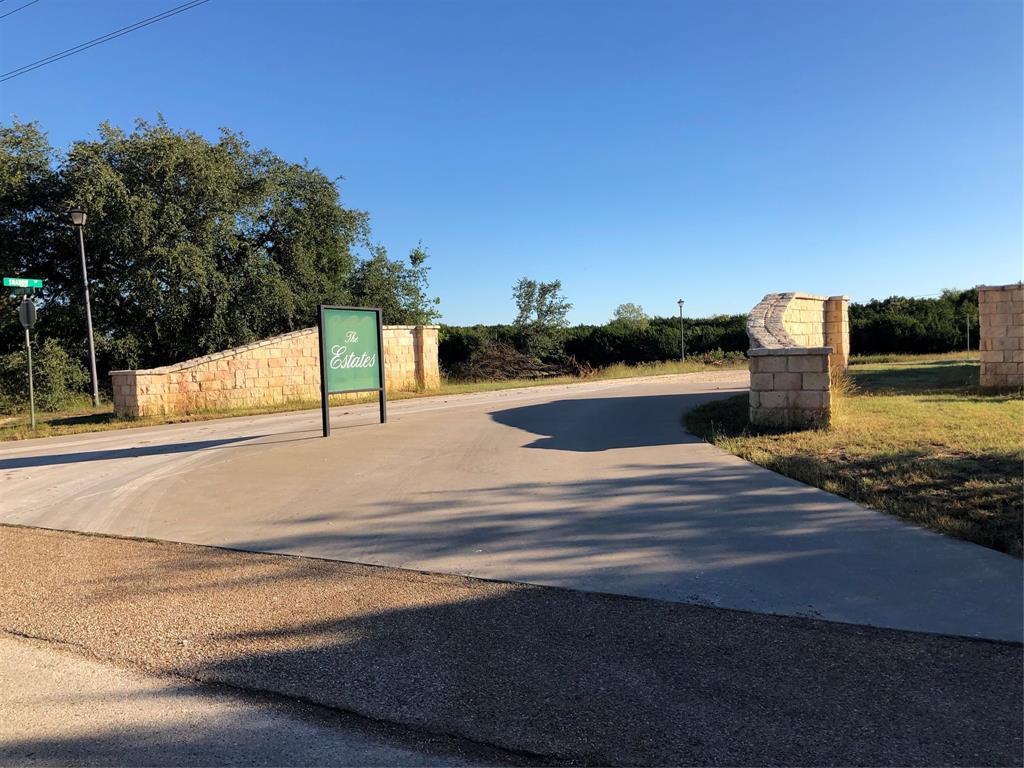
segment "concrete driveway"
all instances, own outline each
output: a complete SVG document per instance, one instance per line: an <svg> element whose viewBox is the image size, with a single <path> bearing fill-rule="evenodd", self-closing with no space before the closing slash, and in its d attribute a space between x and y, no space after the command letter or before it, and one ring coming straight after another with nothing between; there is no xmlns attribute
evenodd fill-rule
<svg viewBox="0 0 1024 768"><path fill-rule="evenodd" d="M375 405L335 409L333 437L320 439L318 411L235 419L6 444L0 451L0 522L147 537L468 575L897 628L1021 641L1022 635L1021 560L926 531L742 461L692 437L681 427L680 414L697 404L747 387L745 373L721 372L393 402L388 425L375 424Z"/></svg>

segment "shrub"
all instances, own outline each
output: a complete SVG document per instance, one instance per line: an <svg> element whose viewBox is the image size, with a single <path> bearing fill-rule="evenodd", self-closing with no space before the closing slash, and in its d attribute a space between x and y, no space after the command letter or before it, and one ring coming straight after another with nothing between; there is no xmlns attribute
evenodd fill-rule
<svg viewBox="0 0 1024 768"><path fill-rule="evenodd" d="M539 378L564 373L560 366L542 362L534 357L523 353L508 343L493 341L487 341L473 351L465 361L456 364L447 372L454 378L466 381L500 381L521 378Z"/></svg>
<svg viewBox="0 0 1024 768"><path fill-rule="evenodd" d="M938 353L965 349L968 319L972 330L972 348L977 350L977 291L972 289L967 291L946 290L937 298L912 298L895 296L882 300L874 300L861 304L850 304L850 319L851 349L857 354L894 353Z"/></svg>
<svg viewBox="0 0 1024 768"><path fill-rule="evenodd" d="M66 352L54 338L48 338L40 345L33 345L33 367L36 407L42 411L58 411L81 402L89 381L89 376L84 366ZM17 413L28 408L29 400L26 360L24 350L0 356L0 413L9 414Z"/></svg>

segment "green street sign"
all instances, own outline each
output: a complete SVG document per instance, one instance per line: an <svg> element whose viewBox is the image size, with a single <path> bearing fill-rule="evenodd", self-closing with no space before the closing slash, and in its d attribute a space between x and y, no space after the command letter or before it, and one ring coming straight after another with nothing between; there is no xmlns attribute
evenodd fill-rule
<svg viewBox="0 0 1024 768"><path fill-rule="evenodd" d="M322 408L325 438L330 433L328 395L334 393L377 391L380 397L381 424L386 421L386 405L381 315L378 309L343 307L321 305L319 316Z"/></svg>
<svg viewBox="0 0 1024 768"><path fill-rule="evenodd" d="M41 279L29 278L3 277L3 287L28 288L37 288L41 289L43 286L43 282Z"/></svg>

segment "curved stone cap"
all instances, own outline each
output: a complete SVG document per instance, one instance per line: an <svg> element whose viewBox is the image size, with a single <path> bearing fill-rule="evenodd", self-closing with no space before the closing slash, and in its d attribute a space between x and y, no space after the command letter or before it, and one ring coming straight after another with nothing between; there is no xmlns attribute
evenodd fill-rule
<svg viewBox="0 0 1024 768"><path fill-rule="evenodd" d="M750 343L751 353L760 348L778 349L782 348L797 347L796 343L784 327L783 317L790 300L797 297L797 292L767 294L748 314L746 328Z"/></svg>
<svg viewBox="0 0 1024 768"><path fill-rule="evenodd" d="M746 324L751 353L759 349L781 350L830 347L829 336L844 329L831 327L846 324L846 304L850 299L846 296L821 296L800 292L768 293L748 314Z"/></svg>

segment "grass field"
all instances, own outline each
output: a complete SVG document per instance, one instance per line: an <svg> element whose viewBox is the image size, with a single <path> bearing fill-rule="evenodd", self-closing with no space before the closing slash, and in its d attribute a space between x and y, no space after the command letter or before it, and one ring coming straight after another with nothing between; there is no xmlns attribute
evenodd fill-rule
<svg viewBox="0 0 1024 768"><path fill-rule="evenodd" d="M833 425L827 429L787 432L755 432L747 426L747 395L712 403L688 413L686 427L726 450L775 471L933 529L1021 557L1024 492L1024 398L1021 393L988 393L978 390L978 363L964 360L962 355L904 358L883 362L871 358L857 361L849 368L850 390L834 398Z"/></svg>
<svg viewBox="0 0 1024 768"><path fill-rule="evenodd" d="M134 419L120 419L113 412L112 403L106 402L94 409L86 398L79 407L53 413L37 413L35 431L30 428L28 414L0 417L0 441L6 441L126 428L313 409L320 407L320 400L297 400L273 405L229 410L201 410L184 414ZM712 370L741 370L746 368L746 359L711 365L696 361L658 363L630 366L622 364L606 367L585 378L562 376L538 379L520 379L501 381L469 382L443 381L440 390L424 392L397 392L389 394L388 400L397 400L427 396L448 395L557 384L570 384L590 381L698 372ZM340 405L376 401L375 393L352 399L332 398L332 405Z"/></svg>

